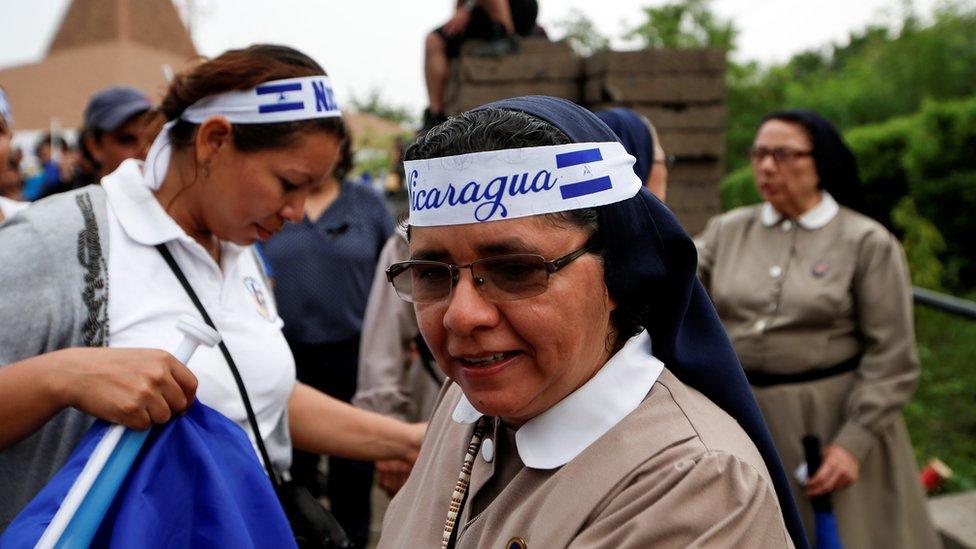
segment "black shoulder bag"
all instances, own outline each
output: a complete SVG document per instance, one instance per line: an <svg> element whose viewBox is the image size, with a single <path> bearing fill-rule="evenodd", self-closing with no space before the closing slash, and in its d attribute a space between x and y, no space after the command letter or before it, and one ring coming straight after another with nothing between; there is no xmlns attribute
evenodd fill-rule
<svg viewBox="0 0 976 549"><path fill-rule="evenodd" d="M302 548L347 548L353 546L347 535L333 515L319 503L305 487L296 485L290 480L283 480L277 473L272 466L242 378L230 353L222 339L219 347L232 373L244 404L249 424L253 432L263 463L290 524L298 546ZM207 324L219 332L192 287L165 244L160 244L155 246L179 281Z"/></svg>

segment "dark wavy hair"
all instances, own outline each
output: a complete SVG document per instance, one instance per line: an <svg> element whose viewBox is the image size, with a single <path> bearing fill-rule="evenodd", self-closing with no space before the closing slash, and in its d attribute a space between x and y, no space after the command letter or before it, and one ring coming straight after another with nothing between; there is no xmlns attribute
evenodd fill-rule
<svg viewBox="0 0 976 549"><path fill-rule="evenodd" d="M463 154L528 147L559 145L573 142L564 132L548 122L529 114L510 110L490 108L467 112L451 118L419 137L403 154L404 161L426 159ZM597 252L603 261L605 282L616 267L603 253L602 240L604 236L600 229L596 208L586 208L544 215L547 219L560 226L579 227L590 232L590 239L598 244ZM643 329L639 322L642 312L621 300L611 292L610 296L619 303L610 316L615 338L614 345L619 345Z"/></svg>

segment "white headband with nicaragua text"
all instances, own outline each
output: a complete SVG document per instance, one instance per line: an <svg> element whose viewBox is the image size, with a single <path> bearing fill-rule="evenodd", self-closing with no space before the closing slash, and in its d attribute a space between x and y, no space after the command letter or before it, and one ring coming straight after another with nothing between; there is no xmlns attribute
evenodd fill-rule
<svg viewBox="0 0 976 549"><path fill-rule="evenodd" d="M409 196L409 222L411 226L444 226L502 220L606 205L632 198L644 184L633 170L634 159L619 142L591 142L483 152L403 162Z"/></svg>
<svg viewBox="0 0 976 549"><path fill-rule="evenodd" d="M249 124L260 124L286 122L342 116L336 101L329 76L317 75L265 82L249 90L227 92L203 98L186 109L177 120L170 121L165 124L150 148L145 162L144 179L150 188L157 189L165 176L171 152L169 132L179 119L198 124L213 116L224 116L230 123Z"/></svg>

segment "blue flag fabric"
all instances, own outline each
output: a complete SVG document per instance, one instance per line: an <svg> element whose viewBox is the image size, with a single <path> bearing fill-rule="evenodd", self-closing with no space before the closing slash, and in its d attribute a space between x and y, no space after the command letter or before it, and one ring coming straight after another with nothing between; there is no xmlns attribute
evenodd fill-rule
<svg viewBox="0 0 976 549"><path fill-rule="evenodd" d="M92 547L207 547L222 546L240 548L273 547L295 547L294 537L273 488L244 431L220 413L197 402L182 416L154 428L108 511L93 541ZM111 424L99 420L89 430L65 465L15 519L0 538L0 548L32 548L38 541L94 449Z"/></svg>
<svg viewBox="0 0 976 549"><path fill-rule="evenodd" d="M815 514L815 521L816 549L843 549L835 517L832 511L817 511Z"/></svg>

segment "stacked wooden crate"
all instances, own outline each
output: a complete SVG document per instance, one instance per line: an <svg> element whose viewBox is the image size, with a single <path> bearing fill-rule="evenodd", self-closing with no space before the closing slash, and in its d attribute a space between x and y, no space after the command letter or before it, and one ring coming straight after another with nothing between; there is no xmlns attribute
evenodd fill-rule
<svg viewBox="0 0 976 549"><path fill-rule="evenodd" d="M581 87L582 61L567 44L538 38L522 39L519 53L498 57L480 57L467 54L477 43L466 44L461 56L452 64L450 77L445 96L445 109L448 114L455 114L495 100L525 95L547 95L560 97L579 103L581 99Z"/></svg>
<svg viewBox="0 0 976 549"><path fill-rule="evenodd" d="M666 152L675 155L677 162L669 174L667 203L689 233L696 234L710 217L720 212L718 182L723 176L725 148L725 52L707 49L657 50L626 52L602 52L584 60L584 102L592 110L619 106L631 108L645 115L657 129L661 143Z"/></svg>
<svg viewBox="0 0 976 549"><path fill-rule="evenodd" d="M678 159L669 175L668 204L691 235L700 231L708 219L721 211L718 184L724 170L726 110L725 105L725 52L710 49L650 50L623 52L602 52L582 60L564 43L552 43L542 39L525 39L519 54L495 58L477 57L465 53L478 44L469 44L453 64L445 98L447 113L455 114L495 100L522 95L547 95L566 98L595 110L620 106L631 108L645 115L655 126L665 151Z"/></svg>

